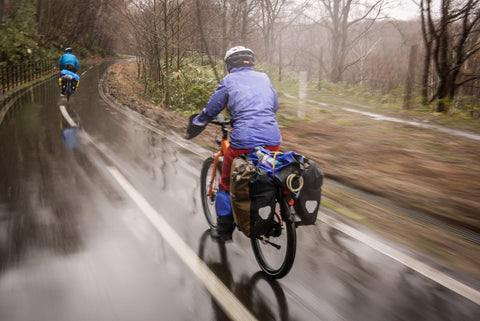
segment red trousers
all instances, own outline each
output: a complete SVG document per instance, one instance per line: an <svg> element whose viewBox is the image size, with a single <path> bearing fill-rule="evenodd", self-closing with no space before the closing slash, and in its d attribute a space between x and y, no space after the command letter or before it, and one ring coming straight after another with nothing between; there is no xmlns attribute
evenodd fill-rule
<svg viewBox="0 0 480 321"><path fill-rule="evenodd" d="M219 190L224 190L229 192L230 188L230 174L232 163L234 158L244 153L247 153L251 151L251 149L235 149L228 147L225 153L223 161L222 169L222 173L219 186ZM276 146L266 146L265 148L271 151L279 151L280 145Z"/></svg>

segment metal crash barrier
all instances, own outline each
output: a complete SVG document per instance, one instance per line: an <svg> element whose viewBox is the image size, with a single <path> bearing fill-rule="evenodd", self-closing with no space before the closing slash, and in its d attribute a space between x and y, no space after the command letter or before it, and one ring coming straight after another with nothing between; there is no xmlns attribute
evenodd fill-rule
<svg viewBox="0 0 480 321"><path fill-rule="evenodd" d="M58 69L58 63L57 59L47 59L38 61L12 65L0 66L0 72L1 94L2 96L13 90L19 86L33 81L48 75L52 73Z"/></svg>

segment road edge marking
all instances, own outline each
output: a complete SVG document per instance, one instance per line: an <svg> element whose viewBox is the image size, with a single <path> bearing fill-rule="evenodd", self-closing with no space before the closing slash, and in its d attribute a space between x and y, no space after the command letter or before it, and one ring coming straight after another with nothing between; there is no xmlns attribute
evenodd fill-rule
<svg viewBox="0 0 480 321"><path fill-rule="evenodd" d="M73 127L77 127L77 123L71 118L67 111L65 106L64 105L60 105L59 107L62 114L62 115L72 128Z"/></svg>
<svg viewBox="0 0 480 321"><path fill-rule="evenodd" d="M222 308L223 311L233 320L257 320L250 312L233 294L215 274L182 239L175 231L164 219L148 202L128 181L115 167L107 166L107 168L110 173L141 210L142 212L183 261L204 285L215 300Z"/></svg>
<svg viewBox="0 0 480 321"><path fill-rule="evenodd" d="M480 306L480 292L424 263L409 256L357 230L320 211L319 210L317 219L326 224L352 237L383 254L395 260L454 292L475 303Z"/></svg>

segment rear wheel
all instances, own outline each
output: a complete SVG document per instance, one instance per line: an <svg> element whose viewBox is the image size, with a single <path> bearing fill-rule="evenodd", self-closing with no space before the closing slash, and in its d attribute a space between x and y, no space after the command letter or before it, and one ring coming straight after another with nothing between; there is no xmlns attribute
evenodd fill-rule
<svg viewBox="0 0 480 321"><path fill-rule="evenodd" d="M267 276L275 279L279 279L287 275L293 265L296 253L296 228L295 223L287 218L288 210L286 204L277 203L276 212L280 215L275 217L276 222L279 223L279 217L282 218L281 222L282 226L281 233L276 233L276 235L270 235L262 236L259 238L251 238L251 243L254 254L257 261L262 270Z"/></svg>
<svg viewBox="0 0 480 321"><path fill-rule="evenodd" d="M66 88L65 92L67 97L67 102L68 102L70 97L72 93L72 82L69 78L66 82Z"/></svg>
<svg viewBox="0 0 480 321"><path fill-rule="evenodd" d="M214 162L214 158L209 156L204 162L202 167L200 181L201 179L201 196L202 204L205 216L210 227L215 228L216 226L216 219L215 200L217 192L218 192L221 174L221 163L219 162L216 169L213 168ZM208 195L210 184L213 184L213 191L212 195ZM216 170L215 179L211 182L210 182L212 175L212 170Z"/></svg>

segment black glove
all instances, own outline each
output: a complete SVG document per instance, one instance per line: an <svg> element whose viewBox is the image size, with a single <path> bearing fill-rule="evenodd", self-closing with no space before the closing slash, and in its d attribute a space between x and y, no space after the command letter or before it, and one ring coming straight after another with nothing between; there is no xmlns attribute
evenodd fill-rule
<svg viewBox="0 0 480 321"><path fill-rule="evenodd" d="M189 121L186 132L185 138L187 139L191 139L195 137L201 133L204 129L207 126L202 126L194 125L192 122L195 117L199 115L197 114L195 114L190 116Z"/></svg>

